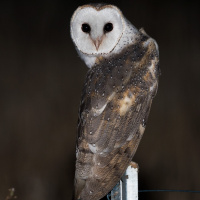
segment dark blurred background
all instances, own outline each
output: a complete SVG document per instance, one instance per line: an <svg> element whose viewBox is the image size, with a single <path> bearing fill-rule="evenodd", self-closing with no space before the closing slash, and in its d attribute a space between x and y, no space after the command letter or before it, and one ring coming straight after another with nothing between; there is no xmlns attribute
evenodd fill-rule
<svg viewBox="0 0 200 200"><path fill-rule="evenodd" d="M70 37L70 18L74 10L79 6L93 1L73 0L75 1L51 0L31 1L1 0L0 5L0 199L5 200L8 193L8 189L12 187L16 188L16 194L20 200L70 200L73 186L77 117L81 91L87 68L77 55ZM158 41L160 52L160 64L162 72L158 93L153 104L145 134L134 159L140 166L139 179L139 189L177 189L200 190L200 130L199 125L200 95L200 15L198 1L188 1L122 0L114 1L105 1L105 2L115 4L122 10L124 14L137 28L144 27L147 33ZM141 200L189 200L200 200L200 194L182 193L147 193L139 195Z"/></svg>

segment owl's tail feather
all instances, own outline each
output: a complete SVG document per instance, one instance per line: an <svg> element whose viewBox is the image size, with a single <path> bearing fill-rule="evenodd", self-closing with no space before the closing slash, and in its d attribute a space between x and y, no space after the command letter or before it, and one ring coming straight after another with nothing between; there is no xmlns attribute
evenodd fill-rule
<svg viewBox="0 0 200 200"><path fill-rule="evenodd" d="M81 179L77 179L75 178L74 182L75 180L75 182L73 194L72 200L83 200L80 198L80 194L83 189L85 185L85 180Z"/></svg>

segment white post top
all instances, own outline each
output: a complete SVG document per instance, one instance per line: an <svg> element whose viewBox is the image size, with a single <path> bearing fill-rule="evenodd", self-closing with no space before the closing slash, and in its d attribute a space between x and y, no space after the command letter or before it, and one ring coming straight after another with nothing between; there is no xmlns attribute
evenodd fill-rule
<svg viewBox="0 0 200 200"><path fill-rule="evenodd" d="M111 200L138 200L138 167L137 163L131 162L127 169L122 177L122 178L118 183L113 189L111 192Z"/></svg>

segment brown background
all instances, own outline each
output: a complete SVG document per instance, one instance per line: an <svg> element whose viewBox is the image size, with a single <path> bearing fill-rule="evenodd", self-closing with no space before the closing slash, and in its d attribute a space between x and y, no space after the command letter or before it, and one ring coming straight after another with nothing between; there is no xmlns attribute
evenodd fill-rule
<svg viewBox="0 0 200 200"><path fill-rule="evenodd" d="M9 187L14 187L19 200L70 200L73 183L75 152L75 144L77 116L81 90L87 69L83 62L78 57L70 38L69 29L70 18L73 12L78 6L92 1L43 0L39 1L23 1L8 0L0 2L0 199L5 200ZM183 189L200 190L200 130L199 125L200 93L200 15L198 4L193 1L120 0L116 1L106 1L120 7L126 17L138 28L144 27L147 33L157 40L160 48L160 64L162 72L158 93L154 101L144 137L135 156L134 161L138 162L140 167L139 184L140 189ZM140 200L189 200L200 200L200 194L182 193L149 193L140 195Z"/></svg>

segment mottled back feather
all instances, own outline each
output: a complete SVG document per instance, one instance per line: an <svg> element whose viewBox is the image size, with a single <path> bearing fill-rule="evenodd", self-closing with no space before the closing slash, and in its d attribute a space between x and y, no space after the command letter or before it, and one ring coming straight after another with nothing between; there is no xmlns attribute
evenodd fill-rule
<svg viewBox="0 0 200 200"><path fill-rule="evenodd" d="M106 59L102 58L88 71L85 84L83 90L79 115L77 146L77 155L75 181L75 199L88 200L98 200L107 194L116 184L120 179L133 157L143 134L153 98L156 94L158 82L159 70L158 50L155 41L148 36L142 29L139 38L136 43L129 46L123 50L120 54L112 56Z"/></svg>

